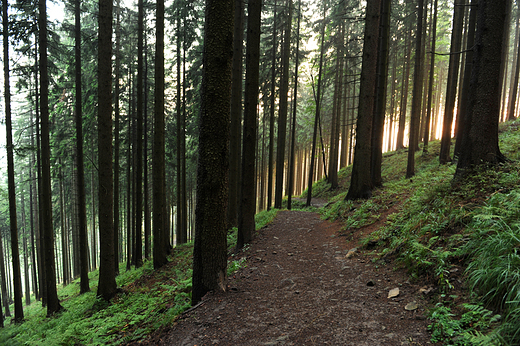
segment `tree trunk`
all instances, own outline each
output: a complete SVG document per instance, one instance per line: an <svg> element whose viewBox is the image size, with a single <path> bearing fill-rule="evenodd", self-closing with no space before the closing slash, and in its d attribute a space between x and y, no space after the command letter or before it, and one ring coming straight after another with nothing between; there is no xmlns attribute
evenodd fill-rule
<svg viewBox="0 0 520 346"><path fill-rule="evenodd" d="M119 275L119 260L120 254L119 249L120 235L120 211L119 207L120 199L120 177L119 173L120 161L120 92L121 66L121 45L120 41L121 37L120 16L121 8L121 1L117 0L116 10L115 33L115 63L114 100L114 167L117 167L114 171L114 256L115 262L114 266L116 275Z"/></svg>
<svg viewBox="0 0 520 346"><path fill-rule="evenodd" d="M232 81L231 112L230 149L229 188L228 215L228 228L238 227L238 218L240 206L239 204L241 179L241 135L242 113L242 101L243 65L242 60L243 55L244 21L244 2L241 0L234 0L234 32L233 55Z"/></svg>
<svg viewBox="0 0 520 346"><path fill-rule="evenodd" d="M88 250L87 229L85 181L84 172L84 164L82 118L82 83L81 60L81 17L80 0L75 0L75 51L76 93L75 106L76 146L77 156L76 154L77 177L76 182L78 210L79 251L80 267L80 294L90 291L88 273Z"/></svg>
<svg viewBox="0 0 520 346"><path fill-rule="evenodd" d="M9 299L7 287L7 278L6 273L4 252L3 245L3 237L0 233L0 268L1 280L0 284L1 288L1 298L3 305L5 309L5 316L10 318L11 314L9 306ZM2 315L1 311L0 310L0 315Z"/></svg>
<svg viewBox="0 0 520 346"><path fill-rule="evenodd" d="M301 0L299 0L298 4L298 9L297 30L296 37L297 41L296 50L295 73L294 80L293 105L292 103L293 110L292 129L290 149L289 177L288 188L288 196L287 209L291 210L292 204L292 196L294 188L295 153L296 131L297 108L298 86L299 53L300 37L301 6Z"/></svg>
<svg viewBox="0 0 520 346"><path fill-rule="evenodd" d="M30 217L31 239L31 255L33 292L37 301L40 297L39 294L37 274L37 270L38 264L36 260L35 235L36 232L39 232L38 225L39 221L38 220L37 204L36 195L36 182L34 178L33 172L33 168L35 164L34 150L31 155L29 170L30 192ZM34 133L31 129L31 146L35 147L34 146ZM32 112L31 113L31 124L35 125ZM1 315L1 308L0 313Z"/></svg>
<svg viewBox="0 0 520 346"><path fill-rule="evenodd" d="M440 156L439 158L440 164L445 164L450 161L450 152L452 127L456 97L457 95L457 84L459 68L461 47L464 12L464 0L455 0L454 7L453 28L452 32L450 50L450 56L448 74L448 80L446 92L446 101L442 134Z"/></svg>
<svg viewBox="0 0 520 346"><path fill-rule="evenodd" d="M11 243L13 279L14 293L15 323L20 323L24 320L22 297L22 289L19 250L18 233L15 183L14 174L14 148L12 134L11 109L10 80L9 53L9 33L8 10L8 5L7 0L2 0L3 41L4 83L5 116L6 122L6 143L8 171L8 187L9 209Z"/></svg>
<svg viewBox="0 0 520 346"><path fill-rule="evenodd" d="M469 172L473 166L484 164L495 164L506 160L499 150L498 135L501 85L499 75L501 64L501 54L503 47L504 23L507 12L507 0L479 0L478 5L477 26L475 40L474 63L471 78L470 88L471 92L468 107L459 162L458 162L456 175L460 176Z"/></svg>
<svg viewBox="0 0 520 346"><path fill-rule="evenodd" d="M335 75L332 117L331 125L329 157L329 168L328 181L331 185L331 189L335 189L339 186L338 177L338 162L340 138L341 117L343 81L344 39L343 26L341 22L339 26L338 38L336 44L337 57L336 58L336 71Z"/></svg>
<svg viewBox="0 0 520 346"><path fill-rule="evenodd" d="M197 192L195 232L195 238L193 256L193 275L192 304L198 303L207 292L213 290L226 291L226 278L227 256L226 235L227 219L226 215L228 192L227 182L229 171L227 163L229 159L229 148L228 137L230 122L229 108L231 97L231 71L233 51L233 0L206 0L203 60L203 76L201 94L201 102L199 144L199 158L197 172Z"/></svg>
<svg viewBox="0 0 520 346"><path fill-rule="evenodd" d="M514 75L512 78L511 90L509 100L507 115L507 120L510 121L516 119L515 114L518 91L520 72L520 51L519 47L520 41L520 2L517 0L517 16L516 20L515 49L516 55L514 61Z"/></svg>
<svg viewBox="0 0 520 346"><path fill-rule="evenodd" d="M25 293L25 305L27 306L31 304L31 300L30 295L31 295L30 286L30 276L31 278L29 267L29 256L28 237L29 235L27 229L25 210L25 192L26 191L22 190L21 195L21 212L23 232L23 236L24 268L24 276L25 280L24 281L25 285L24 289Z"/></svg>
<svg viewBox="0 0 520 346"><path fill-rule="evenodd" d="M417 17L416 46L414 73L414 82L412 100L412 110L410 124L410 138L408 150L408 156L406 176L408 178L412 177L415 173L415 151L418 141L418 127L420 119L419 118L421 111L422 89L422 65L421 61L422 51L422 37L423 29L422 31L423 21L423 0L418 0Z"/></svg>
<svg viewBox="0 0 520 346"><path fill-rule="evenodd" d="M436 37L437 16L438 0L434 0L434 10L432 28L431 30L432 32L431 55L429 77L428 92L428 99L427 110L426 123L424 129L424 137L423 152L424 154L428 153L428 149L430 136L430 125L432 110L433 93L433 89L435 66Z"/></svg>
<svg viewBox="0 0 520 346"><path fill-rule="evenodd" d="M313 134L312 145L309 169L307 194L306 205L308 208L311 204L312 198L312 187L314 174L317 139L318 125L320 117L321 107L321 84L323 64L325 49L324 40L325 42L325 29L326 7L324 3L323 10L323 22L321 26L321 34L320 52L319 65L317 85L317 91L315 96L315 106L316 104Z"/></svg>
<svg viewBox="0 0 520 346"><path fill-rule="evenodd" d="M371 137L373 129L373 118L375 103L375 91L377 76L378 44L379 38L379 29L381 17L381 0L367 0L362 66L360 81L358 116L356 131L356 142L352 172L351 183L345 199L352 200L371 197L372 193L373 185L371 178Z"/></svg>
<svg viewBox="0 0 520 346"><path fill-rule="evenodd" d="M473 66L474 54L475 34L477 14L477 6L478 0L472 0L471 3L468 30L467 46L466 47L467 50L465 62L464 76L460 101L459 102L457 117L456 136L456 142L454 150L454 157L460 157L460 152L467 122L468 105L470 92L470 83Z"/></svg>
<svg viewBox="0 0 520 346"><path fill-rule="evenodd" d="M135 159L136 169L135 177L136 189L134 193L136 197L135 214L136 219L135 228L135 248L134 261L137 268L141 267L143 263L142 248L142 226L143 194L143 180L142 182L143 160L143 112L144 104L143 100L144 90L143 86L144 74L144 70L143 47L144 41L143 37L144 33L144 4L143 0L138 0L138 57L137 80L137 92L136 138L136 155Z"/></svg>
<svg viewBox="0 0 520 346"><path fill-rule="evenodd" d="M148 82L148 50L147 39L148 35L144 35L145 44L144 45L145 48L144 53L145 68L144 77L144 102L145 106L144 109L144 146L143 150L144 176L143 175L144 183L144 201L143 208L144 218L143 216L144 224L144 228L145 258L150 260L151 254L151 225L149 201L149 184L148 173L149 169L148 164L149 163L148 158L148 97L149 93ZM115 217L118 218L117 214Z"/></svg>
<svg viewBox="0 0 520 346"><path fill-rule="evenodd" d="M406 52L405 61L406 67L403 76L401 91L400 114L399 113L398 129L396 143L396 150L404 149L404 136L406 124L406 117L408 102L409 79L410 74L411 64L411 46L412 41L411 38L412 34L410 28L409 35L406 36Z"/></svg>
<svg viewBox="0 0 520 346"><path fill-rule="evenodd" d="M276 87L276 75L277 65L276 61L277 43L277 0L274 0L273 19L272 49L271 72L270 108L269 142L268 169L267 199L267 211L272 207L273 172L274 150L274 134L275 112L275 101L276 97L275 93Z"/></svg>
<svg viewBox="0 0 520 346"><path fill-rule="evenodd" d="M92 220L92 224L90 236L91 236L91 250L90 263L89 267L93 270L97 268L97 264L96 239L95 233L96 225L96 210L95 187L96 187L95 180L95 176L94 167L91 170L91 198L92 214L91 212ZM91 153L94 158L94 140L92 140ZM88 240L87 245L88 247Z"/></svg>
<svg viewBox="0 0 520 346"><path fill-rule="evenodd" d="M116 293L114 246L113 201L112 139L112 65L111 61L112 53L112 13L113 5L112 0L99 0L99 31L98 36L99 40L98 51L98 79L99 83L98 90L98 154L99 180L98 196L99 218L100 250L99 281L97 295L109 301Z"/></svg>
<svg viewBox="0 0 520 346"><path fill-rule="evenodd" d="M165 130L164 107L164 34L164 0L158 0L156 14L156 50L155 61L156 65L155 72L155 108L154 131L153 156L153 237L153 256L154 268L157 269L167 263L168 230L166 220L165 176Z"/></svg>
<svg viewBox="0 0 520 346"><path fill-rule="evenodd" d="M56 287L56 278L54 248L54 234L52 212L52 200L50 166L49 111L48 95L49 93L49 81L47 69L48 64L47 53L47 25L46 0L39 0L39 31L40 53L40 71L41 87L40 91L41 121L41 141L42 187L42 198L43 234L45 269L47 315L49 317L63 309L58 299Z"/></svg>
<svg viewBox="0 0 520 346"><path fill-rule="evenodd" d="M374 108L371 150L372 154L371 159L371 179L374 187L378 187L382 186L381 168L382 163L383 141L386 107L386 102L388 75L388 60L389 52L390 32L391 0L381 0L381 16L379 36L377 66L376 93Z"/></svg>
<svg viewBox="0 0 520 346"><path fill-rule="evenodd" d="M237 249L241 249L246 244L251 242L255 229L256 195L255 191L256 181L255 167L256 151L255 145L257 140L257 113L259 81L260 37L261 18L262 0L249 0L248 7L247 38L246 55L246 71L245 94L244 123L244 131L243 140L240 197L240 202L238 218L238 228Z"/></svg>
<svg viewBox="0 0 520 346"><path fill-rule="evenodd" d="M280 95L278 121L277 155L276 166L275 199L274 208L282 208L285 157L286 135L287 122L288 104L289 74L289 61L290 53L291 33L292 21L293 1L289 0L289 5L287 11L285 26L282 60L282 74L280 88Z"/></svg>

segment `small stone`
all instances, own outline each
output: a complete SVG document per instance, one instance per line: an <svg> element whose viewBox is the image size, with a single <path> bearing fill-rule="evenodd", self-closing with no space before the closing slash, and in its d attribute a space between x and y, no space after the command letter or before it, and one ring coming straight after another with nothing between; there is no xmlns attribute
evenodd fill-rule
<svg viewBox="0 0 520 346"><path fill-rule="evenodd" d="M346 255L345 258L352 258L357 252L357 248L352 248L354 249L350 249Z"/></svg>
<svg viewBox="0 0 520 346"><path fill-rule="evenodd" d="M277 254L277 252L275 251L273 251L272 254Z"/></svg>
<svg viewBox="0 0 520 346"><path fill-rule="evenodd" d="M419 292L425 295L429 295L433 290L433 287L428 287L430 288L424 287L420 289Z"/></svg>
<svg viewBox="0 0 520 346"><path fill-rule="evenodd" d="M405 306L405 310L409 311L413 311L417 309L418 309L418 305L417 302L414 301L409 303Z"/></svg>
<svg viewBox="0 0 520 346"><path fill-rule="evenodd" d="M371 287L375 286L375 283L371 280L367 282L367 286Z"/></svg>
<svg viewBox="0 0 520 346"><path fill-rule="evenodd" d="M288 256L293 256L295 254L291 253L287 253Z"/></svg>
<svg viewBox="0 0 520 346"><path fill-rule="evenodd" d="M399 296L399 288L393 288L395 289L391 289L388 294L388 298L393 298Z"/></svg>

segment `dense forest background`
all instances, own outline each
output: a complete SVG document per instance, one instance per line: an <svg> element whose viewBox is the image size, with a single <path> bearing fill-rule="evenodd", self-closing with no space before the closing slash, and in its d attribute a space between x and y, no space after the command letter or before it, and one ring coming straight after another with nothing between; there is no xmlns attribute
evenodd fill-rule
<svg viewBox="0 0 520 346"><path fill-rule="evenodd" d="M62 309L54 293L57 285L65 285L82 276L82 291L89 291L87 273L101 266L111 270L100 272L99 295L109 299L116 291L114 277L124 261L127 269L153 258L155 267L163 265L170 248L194 240L198 197L197 168L199 163L201 132L211 124L212 104L202 103L204 73L204 44L206 8L204 1L140 2L84 1L53 3L3 0L4 97L2 101L7 139L1 165L0 236L1 303L6 316L11 316L10 305L14 302L15 320L23 321L23 303L29 305L33 299L42 300L50 315ZM484 133L497 142L492 161L503 161L498 148L498 122L515 119L518 112L520 12L519 1L495 1L495 9L485 1L400 0L336 1L269 0L254 8L255 1L232 3L234 32L228 133L218 133L229 145L228 201L216 201L226 207L225 228L249 227L244 215L276 207L291 206L291 198L306 192L310 204L312 183L325 177L332 189L338 188L338 170L354 163L349 199L370 197L372 189L381 185L381 153L410 147L407 176L414 176L414 152L428 152L428 141L442 139L439 161L443 165L458 159L461 166L477 162L464 155L463 133L472 120L462 116L472 95L478 95L472 78L473 52L480 57L476 5L498 15L499 39L498 69L492 64L482 65L497 77L498 92L492 95L499 107L489 122L481 121ZM250 64L249 45L255 10L259 17L257 64ZM256 84L248 79L253 66L257 66ZM451 138L456 137L455 156L450 156ZM209 120L200 119L209 111Z"/></svg>

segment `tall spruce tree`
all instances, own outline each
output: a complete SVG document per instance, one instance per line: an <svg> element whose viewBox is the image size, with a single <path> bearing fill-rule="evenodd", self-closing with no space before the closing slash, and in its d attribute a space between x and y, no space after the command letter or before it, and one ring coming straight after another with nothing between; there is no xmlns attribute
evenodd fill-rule
<svg viewBox="0 0 520 346"><path fill-rule="evenodd" d="M227 220L226 215L228 192L228 165L229 155L228 138L230 117L229 108L231 97L231 71L233 51L233 0L206 0L203 60L203 72L199 135L199 158L197 172L197 192L195 234L193 257L193 275L192 304L198 303L207 292L213 290L226 290L227 245L226 247Z"/></svg>

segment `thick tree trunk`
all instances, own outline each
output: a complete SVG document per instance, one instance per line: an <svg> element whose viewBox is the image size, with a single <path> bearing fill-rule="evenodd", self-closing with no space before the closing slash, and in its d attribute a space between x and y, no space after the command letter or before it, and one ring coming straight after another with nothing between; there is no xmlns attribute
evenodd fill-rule
<svg viewBox="0 0 520 346"><path fill-rule="evenodd" d="M42 186L42 207L43 225L42 229L44 248L45 274L46 292L47 316L51 316L55 313L63 309L58 299L56 287L56 278L54 248L54 234L52 214L52 200L50 166L50 147L49 132L50 134L48 92L49 82L47 68L48 61L47 56L47 25L46 0L39 0L39 31L40 53L40 71L41 87L40 91L41 121L41 142Z"/></svg>
<svg viewBox="0 0 520 346"><path fill-rule="evenodd" d="M464 76L460 101L459 102L457 117L456 136L456 142L454 150L454 157L460 157L461 146L464 140L463 138L466 132L468 107L470 91L470 84L473 67L474 53L473 47L475 43L475 34L477 14L477 6L478 0L472 0L469 19L467 44L466 49L467 49L464 72Z"/></svg>
<svg viewBox="0 0 520 346"><path fill-rule="evenodd" d="M391 0L381 0L381 16L379 36L377 66L376 97L374 107L374 112L371 149L371 167L370 171L372 183L374 187L378 187L382 186L381 168L382 163L383 141L386 107L386 102L388 75L388 60L389 54L390 32Z"/></svg>
<svg viewBox="0 0 520 346"><path fill-rule="evenodd" d="M362 66L362 70L360 80L358 115L356 131L356 142L350 187L346 196L345 200L352 200L362 198L369 198L372 194L373 184L371 178L371 137L373 129L373 118L375 103L375 91L377 76L378 44L379 38L379 29L381 17L381 0L367 0Z"/></svg>
<svg viewBox="0 0 520 346"><path fill-rule="evenodd" d="M198 303L207 292L213 290L226 290L227 247L226 245L228 184L229 140L228 135L230 118L229 109L231 97L231 71L233 51L233 0L206 0L204 49L203 54L203 78L202 82L199 142L199 159L197 171L197 192L195 234L193 257L193 275L192 304Z"/></svg>
<svg viewBox="0 0 520 346"><path fill-rule="evenodd" d="M504 23L507 12L507 0L480 0L478 4L477 27L475 39L475 54L470 86L471 91L465 128L456 175L463 175L470 171L473 166L484 164L495 164L506 160L499 150L498 137L498 129L500 106L501 83L499 73L502 64L501 54L503 47Z"/></svg>

